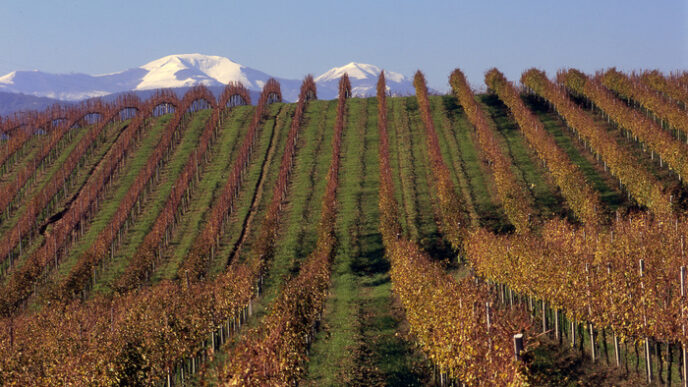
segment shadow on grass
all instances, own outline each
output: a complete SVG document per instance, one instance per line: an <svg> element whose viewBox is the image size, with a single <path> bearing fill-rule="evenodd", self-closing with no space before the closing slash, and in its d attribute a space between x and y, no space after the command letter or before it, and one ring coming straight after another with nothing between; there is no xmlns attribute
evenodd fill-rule
<svg viewBox="0 0 688 387"><path fill-rule="evenodd" d="M502 136L508 155L512 160L513 167L517 170L524 187L531 195L534 200L533 207L536 212L540 212L540 216L546 218L553 216L562 217L572 221L576 221L572 211L567 207L559 189L554 183L543 175L547 169L540 164L540 160L520 130L508 107L494 94L483 94L478 97L487 107L486 112L496 125L496 131Z"/></svg>
<svg viewBox="0 0 688 387"><path fill-rule="evenodd" d="M353 385L425 386L426 373L417 353L409 342L397 334L403 327L404 319L403 312L394 303L389 273L390 265L386 258L380 232L362 234L359 238L362 253L352 258L351 269L360 279L361 287L361 337L363 341L357 362L362 365L361 370L368 370L372 372L360 372L353 380Z"/></svg>
<svg viewBox="0 0 688 387"><path fill-rule="evenodd" d="M501 206L493 201L486 186L487 182L484 178L484 173L480 163L485 163L481 157L478 148L470 141L471 134L467 133L461 134L457 132L457 123L462 117L468 122L464 110L453 95L442 96L442 102L449 118L452 123L455 138L462 154L460 155L467 179L469 187L474 197L474 205L479 217L480 226L497 233L511 233L516 230L508 221L501 208ZM471 124L470 129L471 133L475 130Z"/></svg>

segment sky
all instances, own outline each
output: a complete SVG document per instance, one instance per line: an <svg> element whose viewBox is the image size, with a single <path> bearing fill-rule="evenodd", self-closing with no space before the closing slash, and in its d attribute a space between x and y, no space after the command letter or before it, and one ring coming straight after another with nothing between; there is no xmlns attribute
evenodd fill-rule
<svg viewBox="0 0 688 387"><path fill-rule="evenodd" d="M448 76L455 67L461 68L474 88L483 88L483 74L495 66L516 82L522 71L535 66L552 75L560 68L571 67L590 72L614 66L623 70L656 69L667 71L688 69L688 0L583 0L569 1L537 0L413 1L409 0L217 1L164 1L42 0L22 1L0 0L0 75L16 70L39 70L48 72L101 74L129 69L170 54L197 53L227 57L239 63L278 77L299 79L309 73L316 75L352 61L371 64L411 76L418 68L425 73L430 87L440 90L448 90Z"/></svg>

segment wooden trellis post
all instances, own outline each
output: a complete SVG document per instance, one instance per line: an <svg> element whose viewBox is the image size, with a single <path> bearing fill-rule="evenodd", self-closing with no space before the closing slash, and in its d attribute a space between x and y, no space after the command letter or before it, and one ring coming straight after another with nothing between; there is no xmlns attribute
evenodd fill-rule
<svg viewBox="0 0 688 387"><path fill-rule="evenodd" d="M685 290L686 271L686 267L681 265L680 272L680 283L681 305L682 303L681 313L682 317L684 317L686 289ZM682 343L681 347L682 351L682 384L684 387L688 387L688 359L686 358L687 352L685 343ZM686 328L685 324L682 324L683 335L685 338L686 332Z"/></svg>
<svg viewBox="0 0 688 387"><path fill-rule="evenodd" d="M485 304L486 312L486 320L488 339L488 343L489 349L491 352L492 348L491 327L491 309L490 302L486 302Z"/></svg>
<svg viewBox="0 0 688 387"><path fill-rule="evenodd" d="M515 360L518 361L523 361L522 353L524 350L524 335L521 333L513 335L514 346L514 350Z"/></svg>
<svg viewBox="0 0 688 387"><path fill-rule="evenodd" d="M645 354L646 368L646 374L648 383L652 383L653 376L651 358L651 352L649 338L647 335L644 339ZM644 273L644 260L640 258L639 263L640 277L640 281L641 291L644 297L644 285L643 281ZM647 318L645 308L643 304L643 318L644 326L647 327Z"/></svg>

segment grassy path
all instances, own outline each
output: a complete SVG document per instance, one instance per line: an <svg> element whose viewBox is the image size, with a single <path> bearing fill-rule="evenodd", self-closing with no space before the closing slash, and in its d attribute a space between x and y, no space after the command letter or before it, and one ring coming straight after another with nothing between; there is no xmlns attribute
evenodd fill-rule
<svg viewBox="0 0 688 387"><path fill-rule="evenodd" d="M324 192L324 179L329 163L329 158L323 165L318 158L329 153L325 141L331 142L337 101L323 101L313 100L308 103L305 110L295 156L290 186L281 218L280 232L276 241L274 257L268 264L268 272L264 279L261 295L253 304L253 313L229 343L230 347L239 340L248 329L257 327L269 310L284 281L298 270L298 263L309 254L310 250L302 253L298 251L301 247L298 242L306 232L316 233L317 221L319 214L320 202L312 197L320 198ZM238 261L244 261L250 258L251 244L257 236L259 228L258 222L271 200L273 195L261 195L258 218L247 238L246 243L239 252ZM280 147L278 154L273 155L273 160L282 154L290 121L294 106L293 104L283 118L284 127L275 145ZM279 162L273 162L268 168L265 183L268 187L272 187L271 183L275 181L279 172ZM217 351L209 370L227 361L225 351ZM205 384L213 385L217 383L216 374L203 375ZM315 181L322 181L321 187L315 187ZM320 188L320 195L314 195L315 188ZM327 124L332 125L328 131Z"/></svg>
<svg viewBox="0 0 688 387"><path fill-rule="evenodd" d="M62 260L55 274L58 278L68 274L80 256L84 252L93 244L100 233L107 226L118 209L121 201L125 196L141 170L143 169L158 143L168 122L172 117L168 115L160 117L147 131L137 149L129 154L120 175L116 178L116 182L102 201L98 210L89 222L83 235L75 245Z"/></svg>
<svg viewBox="0 0 688 387"><path fill-rule="evenodd" d="M390 134L394 140L390 142L390 150L392 154L396 153L397 159L393 164L393 171L395 183L398 187L401 196L399 202L404 214L405 221L403 223L405 231L412 239L419 241L423 240L432 233L427 227L434 215L429 204L429 197L422 150L423 144L422 129L419 125L419 117L415 98L393 99L390 105L393 113L390 117L389 130Z"/></svg>
<svg viewBox="0 0 688 387"><path fill-rule="evenodd" d="M475 226L479 225L479 215L476 209L475 200L475 196L470 189L470 183L467 174L466 169L455 133L455 128L448 115L443 99L449 97L429 97L431 108L432 118L438 135L442 156L448 167L455 186L459 188L459 193L463 198L466 204L471 223Z"/></svg>
<svg viewBox="0 0 688 387"><path fill-rule="evenodd" d="M253 304L253 314L246 322L246 328L242 328L231 340L236 342L248 328L256 327L267 313L283 282L297 271L299 262L308 255L314 246L307 250L299 244L299 240L305 237L305 233L316 235L317 219L319 215L320 201L313 198L321 198L325 188L324 179L329 163L327 159L324 163L318 158L331 153L325 141L331 142L337 101L314 101L309 102L304 113L301 132L294 160L293 170L287 202L284 208L273 260L268 265L269 269L263 285L261 296ZM247 260L250 250L248 246L257 233L253 232L248 238L248 243L239 254L239 261ZM223 364L226 360L226 352L218 351L213 364ZM271 163L277 166L271 178L276 179L280 163ZM262 195L266 202L270 201L269 195ZM332 125L329 131L326 127L326 123ZM315 182L322 183L315 186ZM283 133L289 132L283 129Z"/></svg>
<svg viewBox="0 0 688 387"><path fill-rule="evenodd" d="M397 334L402 320L393 300L388 272L389 265L385 258L379 227L378 191L379 185L379 170L377 150L378 135L376 99L350 99L349 104L350 119L344 133L342 148L342 168L338 198L341 205L337 221L336 230L339 243L333 266L331 293L325 308L322 325L312 346L307 378L303 384L317 386L344 385L422 385L418 369L421 362L412 351L408 343Z"/></svg>
<svg viewBox="0 0 688 387"><path fill-rule="evenodd" d="M141 138L125 158L119 173L114 177L112 186L108 189L101 201L98 209L89 221L85 223L83 230L75 230L77 237L67 253L62 259L57 269L49 274L60 276L66 274L76 262L77 256L91 245L100 231L106 226L119 205L119 201L123 198L139 171L145 164L148 157L161 137L165 124L171 119L171 115L157 117L142 133ZM43 238L37 238L26 251L21 258L26 258L43 244ZM18 269L25 259L23 259L17 265ZM98 165L99 160L94 165L94 167Z"/></svg>
<svg viewBox="0 0 688 387"><path fill-rule="evenodd" d="M391 99L388 103L388 125L390 153L392 149L399 149L403 148L406 152L397 152L391 155L390 161L395 189L395 198L400 208L400 222L403 233L407 236L413 235L417 237L418 233L414 226L416 221L413 217L415 213L414 202L411 201L411 196L402 190L404 177L408 177L408 173L402 173L402 170L408 169L411 162L410 158L412 154L409 150L410 148L409 141L403 141L401 130L403 126L403 116L404 104L402 100ZM407 181L407 186L411 185Z"/></svg>
<svg viewBox="0 0 688 387"><path fill-rule="evenodd" d="M414 192L417 212L416 223L419 233L417 242L434 257L443 258L454 256L444 243L438 228L438 207L435 202L436 196L430 191L434 189L432 185L432 172L428 166L426 139L426 131L420 115L418 103L416 97L407 97L406 102L406 114L408 115L409 129L412 146L414 179L412 192Z"/></svg>
<svg viewBox="0 0 688 387"><path fill-rule="evenodd" d="M237 262L245 262L245 260L251 258L249 254L252 254L254 245L259 237L266 212L272 201L273 191L279 173L281 161L291 125L293 116L296 106L295 104L289 104L285 106L277 125L282 125L274 141L272 160L266 167L264 172L262 194L256 198L253 218L250 223L250 228L246 230L245 237L240 247L236 250L234 258ZM307 122L303 119L302 127L306 126Z"/></svg>
<svg viewBox="0 0 688 387"><path fill-rule="evenodd" d="M279 146L285 142L291 109L286 104L272 104L269 108L271 117L264 122L260 140L256 150L256 155L251 163L246 180L243 185L235 207L230 216L230 221L221 240L221 244L215 261L211 263L210 274L220 274L236 257L238 251L248 235L255 230L253 220L256 216L264 218L264 213L259 213L257 204L262 200L264 188L268 173L273 165L278 148L284 150ZM281 159L277 157L277 165Z"/></svg>
<svg viewBox="0 0 688 387"><path fill-rule="evenodd" d="M495 123L496 130L498 134L497 138L503 145L503 151L511 157L516 170L515 174L529 191L534 199L534 207L539 211L538 215L545 220L554 216L565 217L572 219L573 217L565 201L560 195L552 177L537 156L534 150L529 147L514 119L510 115L506 106L500 101L496 95L482 95L478 97L483 107Z"/></svg>
<svg viewBox="0 0 688 387"><path fill-rule="evenodd" d="M258 318L262 316L278 292L284 280L298 272L299 264L314 249L317 238L317 229L321 206L320 200L325 190L325 179L331 156L331 146L337 101L310 101L305 111L302 132L299 142L299 148L296 154L290 190L282 217L282 222L273 260L269 265L269 273L265 280L264 292L256 308Z"/></svg>
<svg viewBox="0 0 688 387"><path fill-rule="evenodd" d="M40 224L47 219L49 215L62 211L70 199L77 193L88 177L88 174L94 166L98 164L115 141L118 134L126 124L126 122L107 125L102 134L96 141L97 145L83 157L80 164L71 174L71 178L66 185L57 195L52 205L41 215L35 220ZM48 184L50 178L55 175L63 165L72 149L76 146L81 137L80 135L76 140L60 154L57 162L53 165L40 182L32 187L26 194L26 200L21 203L20 207L13 212L10 217L0 224L0 238L4 238L6 233L14 227L24 213L28 204L29 199L33 197ZM39 233L31 239L30 244L37 243L42 243L42 238Z"/></svg>
<svg viewBox="0 0 688 387"><path fill-rule="evenodd" d="M200 181L196 184L191 196L191 201L187 212L173 234L168 248L163 252L164 260L157 268L152 276L152 281L155 282L165 278L173 278L176 274L178 266L186 255L191 247L193 241L202 228L201 223L211 207L213 200L219 193L230 172L231 165L237 154L240 142L246 132L248 123L255 109L253 106L240 106L233 109L220 132L217 141L209 152L207 164L200 175Z"/></svg>
<svg viewBox="0 0 688 387"><path fill-rule="evenodd" d="M573 132L567 129L565 124L556 112L549 111L548 106L536 98L532 97L525 97L524 101L534 114L538 116L545 128L553 137L558 146L563 149L573 162L579 166L593 188L598 191L600 199L605 206L609 215L618 209L622 212L632 204L624 193L620 191L616 178L611 175L595 157L582 143L575 138Z"/></svg>
<svg viewBox="0 0 688 387"><path fill-rule="evenodd" d="M465 167L465 172L476 212L480 219L479 223L481 227L485 227L496 232L504 232L513 228L507 219L497 195L494 179L479 149L475 135L475 129L470 123L462 108L454 96L447 96L442 99L447 116L452 125L451 132L446 133L447 140L456 144L461 162ZM443 131L442 126L439 131Z"/></svg>
<svg viewBox="0 0 688 387"><path fill-rule="evenodd" d="M21 147L0 166L0 184L7 180L9 175L13 173L20 168L35 155L41 145L47 141L48 136L41 134L33 134ZM0 150L6 146L6 141L0 141ZM25 128L19 129L24 130Z"/></svg>
<svg viewBox="0 0 688 387"><path fill-rule="evenodd" d="M109 293L114 280L124 272L130 259L134 254L153 225L166 203L172 190L174 184L189 158L196 148L205 125L211 114L211 110L201 110L192 116L179 144L161 170L159 182L153 185L151 190L146 196L141 205L141 211L127 231L122 234L122 243L116 252L113 259L109 261L105 268L99 276L95 288L97 292Z"/></svg>

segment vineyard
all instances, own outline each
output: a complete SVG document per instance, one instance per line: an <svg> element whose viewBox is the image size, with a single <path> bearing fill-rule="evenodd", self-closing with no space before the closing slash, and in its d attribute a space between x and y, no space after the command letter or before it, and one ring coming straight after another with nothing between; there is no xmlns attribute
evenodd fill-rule
<svg viewBox="0 0 688 387"><path fill-rule="evenodd" d="M231 82L218 97L203 85L191 88L182 97L163 89L144 101L133 95L0 118L0 386L115 385L176 386L215 385L286 386L360 385L533 386L599 385L604 386L669 385L688 386L688 302L686 275L688 259L688 74L626 73L613 69L588 75L572 68L552 75L533 68L511 81L495 68L485 74L486 93L476 94L459 68L446 76L451 90L444 96L429 91L422 71L414 76L415 96L391 96L381 72L374 97L355 97L347 74L340 78L337 100L320 100L313 77L303 79L297 103L284 103L279 81L267 80L257 102L243 85Z"/></svg>

